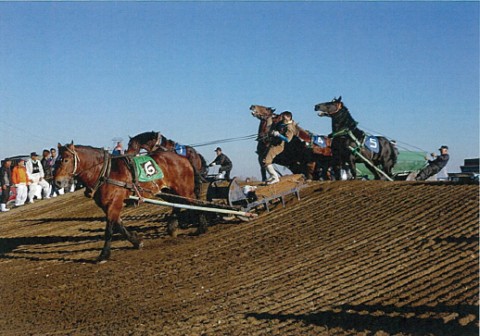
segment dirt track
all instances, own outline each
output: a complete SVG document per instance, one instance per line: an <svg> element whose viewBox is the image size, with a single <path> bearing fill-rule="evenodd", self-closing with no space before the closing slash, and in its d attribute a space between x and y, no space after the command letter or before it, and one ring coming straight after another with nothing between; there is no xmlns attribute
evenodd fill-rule
<svg viewBox="0 0 480 336"><path fill-rule="evenodd" d="M278 209L249 223L220 223L210 228L208 233L199 237L184 235L175 239L165 236L164 208L148 205L124 209L125 224L145 236L145 249L137 251L120 239L114 242L111 261L101 265L92 264L102 245L104 224L102 212L81 191L0 214L0 335L378 335L478 335L479 283L478 248L479 186L399 182L359 182L315 183L303 190L301 202L292 200L285 209Z"/></svg>

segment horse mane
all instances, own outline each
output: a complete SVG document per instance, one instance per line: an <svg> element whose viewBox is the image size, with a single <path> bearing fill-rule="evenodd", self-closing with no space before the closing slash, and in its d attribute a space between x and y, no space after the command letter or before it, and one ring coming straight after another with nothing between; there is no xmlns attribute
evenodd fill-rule
<svg viewBox="0 0 480 336"><path fill-rule="evenodd" d="M85 149L89 149L103 151L104 149L104 148L89 146L91 145L87 145L73 144L75 148ZM65 149L64 150L68 149L68 146L72 144L65 144L67 145L63 145L60 147Z"/></svg>
<svg viewBox="0 0 480 336"><path fill-rule="evenodd" d="M132 138L133 139L135 139L140 142L144 142L153 140L157 138L158 138L159 132L151 131L149 132L144 132L137 135Z"/></svg>

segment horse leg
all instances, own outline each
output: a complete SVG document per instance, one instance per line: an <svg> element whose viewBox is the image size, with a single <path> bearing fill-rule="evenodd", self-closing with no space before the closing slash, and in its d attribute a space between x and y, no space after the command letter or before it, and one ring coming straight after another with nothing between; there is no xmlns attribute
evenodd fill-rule
<svg viewBox="0 0 480 336"><path fill-rule="evenodd" d="M174 208L168 220L167 227L167 232L170 236L175 237L177 236L178 224L178 216L179 210L178 208Z"/></svg>
<svg viewBox="0 0 480 336"><path fill-rule="evenodd" d="M351 160L349 164L351 175L351 179L354 180L355 180L357 176L356 167L355 159L354 158L352 159Z"/></svg>
<svg viewBox="0 0 480 336"><path fill-rule="evenodd" d="M341 158L337 156L338 157L333 157L331 165L332 165L334 180L339 181L341 181L342 178L341 177L342 162Z"/></svg>
<svg viewBox="0 0 480 336"><path fill-rule="evenodd" d="M393 162L392 160L388 160L388 161L383 163L382 168L383 166L383 171L390 177L394 176L393 175L393 171L392 173L394 163Z"/></svg>
<svg viewBox="0 0 480 336"><path fill-rule="evenodd" d="M104 240L105 238L104 246L100 254L97 258L97 261L100 262L108 260L110 257L111 251L110 253L111 247L111 242L113 234L113 224L112 220L107 217L107 221L105 229Z"/></svg>
<svg viewBox="0 0 480 336"><path fill-rule="evenodd" d="M306 176L307 180L313 180L313 175L315 171L316 165L316 163L314 162L308 162L306 165Z"/></svg>
<svg viewBox="0 0 480 336"><path fill-rule="evenodd" d="M262 155L258 155L258 160L260 167L261 172L262 182L265 182L267 179L266 169L264 165L263 158L263 156Z"/></svg>
<svg viewBox="0 0 480 336"><path fill-rule="evenodd" d="M199 172L194 168L194 193L196 198L199 199L201 195L202 182L202 178Z"/></svg>
<svg viewBox="0 0 480 336"><path fill-rule="evenodd" d="M142 239L138 234L137 232L133 231L131 233L127 230L123 224L123 221L119 218L118 222L114 223L114 228L126 238L134 247L134 248L139 249L143 247L143 243Z"/></svg>
<svg viewBox="0 0 480 336"><path fill-rule="evenodd" d="M196 234L199 235L207 232L208 223L204 212L199 212L198 215L198 220L199 224L197 229Z"/></svg>
<svg viewBox="0 0 480 336"><path fill-rule="evenodd" d="M322 161L321 168L321 179L323 179L325 181L331 180L329 169L331 165L331 159L324 159L326 160Z"/></svg>

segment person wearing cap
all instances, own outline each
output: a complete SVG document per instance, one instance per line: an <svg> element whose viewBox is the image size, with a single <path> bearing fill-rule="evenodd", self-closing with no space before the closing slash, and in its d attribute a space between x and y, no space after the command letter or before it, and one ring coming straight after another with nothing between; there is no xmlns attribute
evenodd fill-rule
<svg viewBox="0 0 480 336"><path fill-rule="evenodd" d="M41 161L38 159L39 155L35 152L31 152L30 158L25 165L27 170L28 176L31 182L29 189L28 196L28 203L34 203L34 198L38 191L37 189L41 187L41 197L49 199L50 197L50 184L44 179L45 175Z"/></svg>
<svg viewBox="0 0 480 336"><path fill-rule="evenodd" d="M278 183L280 180L278 175L273 165L273 162L276 156L277 156L283 152L285 147L285 143L290 142L294 136L298 135L298 129L297 124L293 121L293 117L292 113L288 111L281 112L281 122L275 125L273 130L271 131L271 135L273 139L263 161L265 169L269 173L270 177L267 181L267 184L271 184Z"/></svg>
<svg viewBox="0 0 480 336"><path fill-rule="evenodd" d="M115 156L123 155L124 153L123 146L121 141L118 141L115 147L112 151L112 155Z"/></svg>
<svg viewBox="0 0 480 336"><path fill-rule="evenodd" d="M11 210L6 207L10 194L10 188L12 183L11 170L11 162L10 158L5 158L0 169L0 184L2 193L0 203L0 211L5 212Z"/></svg>
<svg viewBox="0 0 480 336"><path fill-rule="evenodd" d="M12 177L12 181L16 188L16 193L15 206L20 206L24 205L24 204L27 199L28 191L28 186L30 182L27 171L25 166L25 162L22 158L21 160L19 160L17 165L13 168L11 176Z"/></svg>
<svg viewBox="0 0 480 336"><path fill-rule="evenodd" d="M430 154L434 160L429 160L426 156L425 159L428 160L428 165L420 171L416 177L416 181L422 181L426 180L430 177L440 172L447 164L449 160L448 146L444 145L439 148L440 154L441 155L437 155L433 153Z"/></svg>
<svg viewBox="0 0 480 336"><path fill-rule="evenodd" d="M215 150L217 156L216 157L213 162L211 162L209 166L221 165L220 166L219 173L217 176L218 179L223 178L227 180L230 180L230 173L233 167L233 165L231 161L226 155L222 153L222 149L218 146Z"/></svg>

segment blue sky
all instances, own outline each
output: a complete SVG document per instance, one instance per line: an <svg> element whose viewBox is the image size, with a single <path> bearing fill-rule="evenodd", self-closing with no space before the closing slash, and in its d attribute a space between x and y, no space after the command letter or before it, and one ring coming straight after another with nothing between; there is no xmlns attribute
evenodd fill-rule
<svg viewBox="0 0 480 336"><path fill-rule="evenodd" d="M452 158L448 166L449 172L459 171L463 158L479 156L479 2L25 2L1 2L0 10L0 157L29 153L73 140L78 144L113 147L112 138L119 137L124 139L144 131L157 130L178 142L189 144L254 134L259 122L248 113L250 104L273 106L279 111L290 110L301 126L319 134L330 134L330 121L316 116L312 106L340 95L361 128L431 152L443 144L449 144ZM254 140L219 144L234 162L234 175L259 175ZM197 148L209 160L214 159L214 145Z"/></svg>

